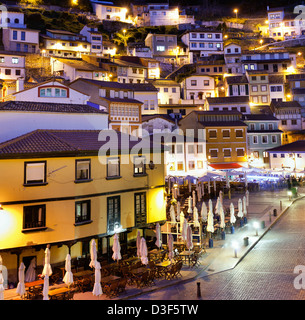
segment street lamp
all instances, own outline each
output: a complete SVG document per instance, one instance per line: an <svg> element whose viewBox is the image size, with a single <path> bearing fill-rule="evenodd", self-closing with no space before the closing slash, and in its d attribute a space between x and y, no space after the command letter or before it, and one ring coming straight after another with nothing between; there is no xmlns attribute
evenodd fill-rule
<svg viewBox="0 0 305 320"><path fill-rule="evenodd" d="M236 14L236 20L238 16L237 17L238 11L238 9L234 9L234 13Z"/></svg>

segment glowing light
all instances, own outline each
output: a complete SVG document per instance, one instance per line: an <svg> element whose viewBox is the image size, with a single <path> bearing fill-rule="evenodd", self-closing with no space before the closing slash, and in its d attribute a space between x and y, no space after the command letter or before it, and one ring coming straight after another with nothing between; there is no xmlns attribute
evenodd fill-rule
<svg viewBox="0 0 305 320"><path fill-rule="evenodd" d="M302 55L302 52L298 52L297 55L300 56Z"/></svg>

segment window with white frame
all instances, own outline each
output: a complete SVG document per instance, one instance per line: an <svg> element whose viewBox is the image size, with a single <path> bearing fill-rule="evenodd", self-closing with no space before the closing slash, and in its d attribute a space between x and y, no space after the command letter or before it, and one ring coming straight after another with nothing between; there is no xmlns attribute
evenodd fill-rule
<svg viewBox="0 0 305 320"><path fill-rule="evenodd" d="M38 184L42 184L46 183L46 161L43 161L39 162L25 162L25 166L24 171L25 169L24 179L24 183L25 185Z"/></svg>
<svg viewBox="0 0 305 320"><path fill-rule="evenodd" d="M244 148L236 148L237 156L238 157L243 157L244 155Z"/></svg>
<svg viewBox="0 0 305 320"><path fill-rule="evenodd" d="M224 150L223 148L223 153L225 158L231 157L231 149L227 148L225 148Z"/></svg>

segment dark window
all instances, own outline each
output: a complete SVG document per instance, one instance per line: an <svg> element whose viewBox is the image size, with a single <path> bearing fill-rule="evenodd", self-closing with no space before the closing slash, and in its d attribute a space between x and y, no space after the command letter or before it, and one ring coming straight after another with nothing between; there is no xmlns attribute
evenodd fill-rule
<svg viewBox="0 0 305 320"><path fill-rule="evenodd" d="M91 213L91 201L89 200L85 200L87 201L79 201L75 203L75 223L79 223L86 222L90 221Z"/></svg>
<svg viewBox="0 0 305 320"><path fill-rule="evenodd" d="M13 32L13 40L17 40L17 32L15 29Z"/></svg>
<svg viewBox="0 0 305 320"><path fill-rule="evenodd" d="M25 40L25 32L23 31L21 31L21 40Z"/></svg>
<svg viewBox="0 0 305 320"><path fill-rule="evenodd" d="M40 228L45 227L45 216L46 206L44 205L36 205L34 206L25 206L24 208L23 225L23 229L25 229Z"/></svg>
<svg viewBox="0 0 305 320"><path fill-rule="evenodd" d="M76 170L75 175L76 173L75 180L79 181L92 179L91 178L91 160L89 159L85 159L83 160L76 160L75 162Z"/></svg>
<svg viewBox="0 0 305 320"><path fill-rule="evenodd" d="M135 226L146 224L146 193L144 192L142 193L137 193L133 196L135 196Z"/></svg>
<svg viewBox="0 0 305 320"><path fill-rule="evenodd" d="M5 75L11 75L11 69L5 69Z"/></svg>
<svg viewBox="0 0 305 320"><path fill-rule="evenodd" d="M21 70L17 69L15 71L15 75L18 76L22 75L21 74Z"/></svg>
<svg viewBox="0 0 305 320"><path fill-rule="evenodd" d="M117 229L121 227L120 210L120 196L117 196L113 197L108 197L107 200L107 231L110 232L114 232L116 228Z"/></svg>

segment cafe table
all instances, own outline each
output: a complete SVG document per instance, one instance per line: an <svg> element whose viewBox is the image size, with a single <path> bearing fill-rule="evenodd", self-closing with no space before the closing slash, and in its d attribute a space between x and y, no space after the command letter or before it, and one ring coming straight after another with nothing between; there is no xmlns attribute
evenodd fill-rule
<svg viewBox="0 0 305 320"><path fill-rule="evenodd" d="M150 270L149 268L145 267L139 267L141 268L136 268L131 270L131 273L136 274L142 274Z"/></svg>
<svg viewBox="0 0 305 320"><path fill-rule="evenodd" d="M34 287L36 286L40 286L44 284L44 280L42 279L38 279L40 280L36 280L31 282L25 282L25 287L28 288Z"/></svg>
<svg viewBox="0 0 305 320"><path fill-rule="evenodd" d="M52 289L54 290L49 290L48 294L51 300L55 298L56 300L56 297L60 295L64 295L71 290L72 289L70 289L66 287L61 287L63 288Z"/></svg>
<svg viewBox="0 0 305 320"><path fill-rule="evenodd" d="M165 271L167 267L171 265L171 261L167 260L168 261L164 261L156 264L155 265L157 269L157 278L160 278L164 276L165 275L164 271Z"/></svg>
<svg viewBox="0 0 305 320"><path fill-rule="evenodd" d="M74 273L73 272L73 277L76 278L82 278L91 276L95 273L91 270L85 270L81 271L78 272Z"/></svg>
<svg viewBox="0 0 305 320"><path fill-rule="evenodd" d="M179 256L180 256L184 257L185 263L187 260L187 258L190 266L190 260L193 255L194 255L194 251L184 250L186 251L184 251L180 253L179 252Z"/></svg>
<svg viewBox="0 0 305 320"><path fill-rule="evenodd" d="M120 277L113 275L108 275L110 276L102 277L101 279L101 283L104 285L108 283L113 281L121 279L120 278Z"/></svg>

